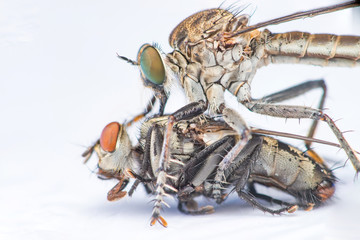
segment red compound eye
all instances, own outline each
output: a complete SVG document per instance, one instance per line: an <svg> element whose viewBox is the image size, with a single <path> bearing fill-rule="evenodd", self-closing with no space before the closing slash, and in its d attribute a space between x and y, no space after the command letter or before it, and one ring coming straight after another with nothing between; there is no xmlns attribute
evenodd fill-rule
<svg viewBox="0 0 360 240"><path fill-rule="evenodd" d="M108 152L112 152L115 151L116 145L117 140L120 129L120 124L116 122L112 122L105 126L105 127L102 132L100 139L100 145L103 150Z"/></svg>

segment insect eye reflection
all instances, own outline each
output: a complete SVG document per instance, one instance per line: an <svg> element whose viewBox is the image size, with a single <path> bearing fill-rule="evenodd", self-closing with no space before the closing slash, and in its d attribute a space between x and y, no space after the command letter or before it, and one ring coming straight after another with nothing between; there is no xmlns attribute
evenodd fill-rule
<svg viewBox="0 0 360 240"><path fill-rule="evenodd" d="M165 69L161 57L159 53L155 48L148 44L146 44L140 49L139 54L139 60L142 72L148 80L157 85L160 85L164 83L165 77Z"/></svg>

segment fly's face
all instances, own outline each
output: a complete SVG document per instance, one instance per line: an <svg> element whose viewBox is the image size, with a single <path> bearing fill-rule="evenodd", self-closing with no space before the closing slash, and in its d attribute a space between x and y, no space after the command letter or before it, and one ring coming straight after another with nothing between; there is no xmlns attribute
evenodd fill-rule
<svg viewBox="0 0 360 240"><path fill-rule="evenodd" d="M130 157L131 149L131 145L130 140L124 126L116 122L110 122L103 130L100 139L100 143L95 146L95 150L98 156L99 160L98 165L101 170L105 172L115 173L119 173L123 172L126 173L125 169L132 169L132 163Z"/></svg>

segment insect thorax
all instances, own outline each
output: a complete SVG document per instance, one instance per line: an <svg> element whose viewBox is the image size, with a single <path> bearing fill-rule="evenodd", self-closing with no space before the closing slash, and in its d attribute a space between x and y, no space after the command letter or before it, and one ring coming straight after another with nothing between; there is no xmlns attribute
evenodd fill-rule
<svg viewBox="0 0 360 240"><path fill-rule="evenodd" d="M204 93L207 97L217 95L217 93L207 92L215 90L209 90L214 84L218 84L222 90L227 89L236 96L243 82L250 84L257 68L263 64L262 62L264 55L264 41L262 41L262 34L257 30L245 33L235 37L231 37L232 33L242 28L246 27L248 20L248 15L235 16L231 13L222 9L211 9L199 12L189 17L179 24L173 31L169 38L170 44L176 51L168 55L169 60L179 66L179 73L181 82L184 88L186 84L185 78L189 78L196 82L200 82ZM191 95L189 99L195 101L200 99L191 99Z"/></svg>

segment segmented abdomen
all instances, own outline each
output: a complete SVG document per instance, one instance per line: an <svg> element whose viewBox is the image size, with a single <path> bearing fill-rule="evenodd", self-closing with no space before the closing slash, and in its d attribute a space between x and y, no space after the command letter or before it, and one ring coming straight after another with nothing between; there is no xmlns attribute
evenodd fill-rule
<svg viewBox="0 0 360 240"><path fill-rule="evenodd" d="M325 59L327 60L337 58L351 60L357 62L360 58L360 36L341 36L329 34L312 34L305 32L287 32L289 33L275 34L269 33L265 45L265 50L268 55L290 56L300 58L312 58Z"/></svg>
<svg viewBox="0 0 360 240"><path fill-rule="evenodd" d="M275 187L288 192L296 197L301 204L316 203L325 201L332 196L335 190L334 184L335 179L330 170L317 159L312 158L298 149L269 137L263 137L263 141L262 148L257 157L256 162L253 167L251 174L251 179L255 182L266 185Z"/></svg>

